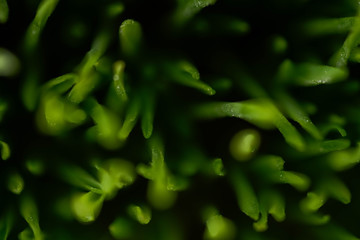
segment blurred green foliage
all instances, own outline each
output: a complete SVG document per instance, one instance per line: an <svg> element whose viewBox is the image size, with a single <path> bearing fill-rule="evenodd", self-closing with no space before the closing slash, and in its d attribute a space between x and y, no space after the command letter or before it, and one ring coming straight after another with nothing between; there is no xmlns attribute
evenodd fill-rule
<svg viewBox="0 0 360 240"><path fill-rule="evenodd" d="M32 0L0 1L0 239L41 240L87 239L160 240L206 239L210 240L333 239L359 239L360 198L358 168L360 157L359 65L360 59L360 9L356 0L327 1L279 0L168 0L152 1L138 0L106 1Z"/></svg>

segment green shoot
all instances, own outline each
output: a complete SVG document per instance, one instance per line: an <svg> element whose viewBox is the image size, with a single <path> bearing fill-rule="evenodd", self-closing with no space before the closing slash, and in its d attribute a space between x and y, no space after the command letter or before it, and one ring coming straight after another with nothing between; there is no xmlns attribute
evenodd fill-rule
<svg viewBox="0 0 360 240"><path fill-rule="evenodd" d="M121 3L116 2L111 4L107 7L107 13L106 15L110 17L114 17L113 18L121 14L122 12L123 14L124 9L125 9L123 4Z"/></svg>
<svg viewBox="0 0 360 240"><path fill-rule="evenodd" d="M350 203L351 199L351 195L350 191L342 181L334 177L328 177L322 180L318 185L315 191L308 193L306 198L301 201L300 205L301 209L305 212L312 212L316 211L323 206L329 197L331 197L345 204Z"/></svg>
<svg viewBox="0 0 360 240"><path fill-rule="evenodd" d="M305 34L309 36L320 36L332 34L341 34L349 32L353 26L356 18L354 17L346 17L342 18L331 18L315 19L305 22L302 27Z"/></svg>
<svg viewBox="0 0 360 240"><path fill-rule="evenodd" d="M20 68L20 62L18 58L12 53L9 51L5 49L0 47L0 77L10 77L14 76L19 72ZM1 2L5 0L0 0L0 19L1 17Z"/></svg>
<svg viewBox="0 0 360 240"><path fill-rule="evenodd" d="M227 218L226 218L219 214L217 214L209 217L206 222L206 229L204 233L204 239L207 240L218 240L223 239L230 240L235 239L236 229L235 225L232 221Z"/></svg>
<svg viewBox="0 0 360 240"><path fill-rule="evenodd" d="M285 204L284 200L281 195L274 191L269 190L265 190L265 191L260 192L259 198L260 212L260 217L258 221L253 223L253 226L256 231L261 232L266 231L268 228L268 214L272 215L276 221L280 222L284 220L285 218Z"/></svg>
<svg viewBox="0 0 360 240"><path fill-rule="evenodd" d="M164 154L163 145L161 140L158 136L154 136L149 140L150 149L152 157L151 166L149 167L140 164L137 168L137 172L144 177L150 180L148 187L148 197L149 201L155 208L160 209L166 209L172 206L176 199L177 194L169 189L169 174L166 165L164 161Z"/></svg>
<svg viewBox="0 0 360 240"><path fill-rule="evenodd" d="M321 226L326 224L329 223L330 219L331 219L330 215L324 215L317 212L313 212L309 213L307 212L299 211L295 213L294 212L296 221L300 222L307 225L316 226Z"/></svg>
<svg viewBox="0 0 360 240"><path fill-rule="evenodd" d="M231 174L232 183L235 189L235 191L237 198L238 204L240 208L241 211L251 218L256 221L259 219L260 209L258 199L250 183L243 173L239 170L241 169L236 169L236 171L233 171Z"/></svg>
<svg viewBox="0 0 360 240"><path fill-rule="evenodd" d="M128 207L128 212L131 217L135 220L141 224L147 224L150 222L151 218L151 209L145 206L142 206L134 205L133 204Z"/></svg>
<svg viewBox="0 0 360 240"><path fill-rule="evenodd" d="M0 155L2 159L2 160L6 160L9 159L11 154L10 149L7 143L6 143L2 141L0 141L0 153L1 153Z"/></svg>
<svg viewBox="0 0 360 240"><path fill-rule="evenodd" d="M29 196L22 196L20 200L20 212L23 217L29 225L31 229L33 234L34 240L43 240L44 236L41 230L39 225L39 221L37 207L33 199Z"/></svg>
<svg viewBox="0 0 360 240"><path fill-rule="evenodd" d="M25 164L28 171L34 175L42 175L44 173L45 169L44 162L38 159L28 159Z"/></svg>
<svg viewBox="0 0 360 240"><path fill-rule="evenodd" d="M195 67L193 66L188 62L179 62L177 63L169 63L165 64L165 70L169 76L169 80L171 80L179 84L189 87L197 89L202 92L208 95L213 95L215 94L215 90L207 84L201 81L199 73Z"/></svg>
<svg viewBox="0 0 360 240"><path fill-rule="evenodd" d="M177 0L178 4L177 8L174 14L174 20L175 24L180 25L182 25L192 18L192 17L202 9L210 5L211 5L215 4L216 0L199 0L195 1L189 0Z"/></svg>
<svg viewBox="0 0 360 240"><path fill-rule="evenodd" d="M131 58L136 57L139 52L141 47L142 37L142 31L141 26L138 22L131 19L129 19L124 21L121 25L119 29L119 33L121 48L123 53L126 57Z"/></svg>
<svg viewBox="0 0 360 240"><path fill-rule="evenodd" d="M146 139L148 139L151 137L153 130L153 124L155 112L155 97L153 92L144 90L143 94L142 95L142 113L141 126L143 134Z"/></svg>
<svg viewBox="0 0 360 240"><path fill-rule="evenodd" d="M124 122L122 126L118 132L118 139L122 142L124 142L128 137L130 133L133 129L138 119L139 113L141 109L141 104L140 100L138 96L134 96L132 100L129 104L128 108L126 112Z"/></svg>
<svg viewBox="0 0 360 240"><path fill-rule="evenodd" d="M311 142L308 145L307 150L305 154L311 155L315 155L328 153L341 150L344 150L350 147L351 142L347 139L344 139L340 138L342 139L337 139L321 141Z"/></svg>
<svg viewBox="0 0 360 240"><path fill-rule="evenodd" d="M14 212L10 210L8 210L1 216L0 221L0 239L7 240L9 234L14 223Z"/></svg>
<svg viewBox="0 0 360 240"><path fill-rule="evenodd" d="M18 173L13 173L9 175L8 182L8 189L13 193L17 195L18 195L23 191L24 187L24 181L20 174Z"/></svg>
<svg viewBox="0 0 360 240"><path fill-rule="evenodd" d="M119 96L120 100L124 102L127 102L128 98L125 88L124 83L124 73L125 63L122 61L118 61L114 63L113 68L113 81L116 94Z"/></svg>
<svg viewBox="0 0 360 240"><path fill-rule="evenodd" d="M97 63L106 50L108 46L109 42L109 36L105 32L101 32L93 42L91 50L88 52L80 65L77 70L79 76L78 81L73 87L68 95L68 97L71 102L78 103L82 102L95 87L98 82L98 75L94 72L94 68Z"/></svg>
<svg viewBox="0 0 360 240"><path fill-rule="evenodd" d="M59 77L53 79L49 81L45 84L44 85L42 89L45 93L48 91L54 91L59 94L62 94L69 90L78 80L78 76L76 74L70 73L71 74L66 74Z"/></svg>
<svg viewBox="0 0 360 240"><path fill-rule="evenodd" d="M279 104L284 108L284 110L289 117L300 124L310 135L316 139L320 140L323 138L320 132L317 127L313 124L310 118L307 114L295 100L284 91L278 91L277 90L276 95L279 100Z"/></svg>
<svg viewBox="0 0 360 240"><path fill-rule="evenodd" d="M221 158L217 158L212 161L212 165L213 173L214 171L215 175L220 176L222 177L226 175L226 171L225 171L223 163Z"/></svg>
<svg viewBox="0 0 360 240"><path fill-rule="evenodd" d="M277 35L273 37L271 43L271 49L274 53L278 54L282 54L285 53L288 47L288 43L286 39L284 37Z"/></svg>
<svg viewBox="0 0 360 240"><path fill-rule="evenodd" d="M86 115L84 111L80 109L74 104L65 100L57 94L49 92L42 96L40 107L37 114L37 122L39 129L48 134L52 135L56 135L70 128L81 124L86 119Z"/></svg>
<svg viewBox="0 0 360 240"><path fill-rule="evenodd" d="M287 120L270 100L266 99L255 99L241 102L220 102L208 103L197 106L194 112L195 116L202 118L234 117L243 119L262 128L268 129L266 128L276 127L282 134L288 144L300 151L304 150L305 146L305 143L300 134L291 123Z"/></svg>
<svg viewBox="0 0 360 240"><path fill-rule="evenodd" d="M333 56L330 61L333 66L342 68L347 66L347 63L351 55L351 53L355 47L359 44L360 38L360 9L358 6L358 12L356 17L355 18L350 31L345 41L341 47Z"/></svg>
<svg viewBox="0 0 360 240"><path fill-rule="evenodd" d="M289 184L295 188L300 191L304 191L309 187L310 183L310 179L305 175L300 173L289 171L284 171L283 169L284 161L281 157L269 155L264 156L260 157L253 162L253 168L256 172L258 174L263 178L269 181L276 183L284 183Z"/></svg>
<svg viewBox="0 0 360 240"><path fill-rule="evenodd" d="M134 231L134 227L132 223L128 220L124 218L120 217L118 218L116 218L115 221L112 222L109 227L109 230L112 236L116 239L127 239L131 237L133 235Z"/></svg>
<svg viewBox="0 0 360 240"><path fill-rule="evenodd" d="M119 131L121 122L119 118L111 111L104 106L100 105L95 99L89 100L93 106L91 112L91 116L96 124L95 128L97 133L97 139L100 144L106 148L110 149L114 149L120 146L121 143L118 139L117 132Z"/></svg>
<svg viewBox="0 0 360 240"><path fill-rule="evenodd" d="M61 177L67 182L72 185L88 191L94 192L100 194L102 194L102 188L100 183L92 176L84 170L83 169L76 166L66 165L64 165L60 167L59 172Z"/></svg>
<svg viewBox="0 0 360 240"><path fill-rule="evenodd" d="M132 163L124 160L118 159L110 159L102 163L95 166L98 171L98 176L100 185L104 195L105 195L106 199L110 199L114 197L119 189L121 189L133 183L136 177L135 173L135 169Z"/></svg>
<svg viewBox="0 0 360 240"><path fill-rule="evenodd" d="M327 199L327 197L325 193L319 192L308 192L307 195L307 197L300 202L300 206L303 212L314 212L324 205Z"/></svg>
<svg viewBox="0 0 360 240"><path fill-rule="evenodd" d="M78 193L74 194L71 200L71 207L74 215L78 221L86 223L89 222L93 222L99 214L103 204L104 198L104 196L90 191L91 192L83 193Z"/></svg>
<svg viewBox="0 0 360 240"><path fill-rule="evenodd" d="M230 152L235 159L239 161L245 161L251 159L258 149L260 145L260 135L257 130L251 129L246 129L239 132L234 136L233 137L230 142Z"/></svg>
<svg viewBox="0 0 360 240"><path fill-rule="evenodd" d="M185 178L171 175L168 175L167 180L167 190L172 191L183 191L187 189L189 185L189 181Z"/></svg>
<svg viewBox="0 0 360 240"><path fill-rule="evenodd" d="M337 171L342 171L347 169L360 162L360 144L358 143L357 142L357 146L353 148L343 150L334 152L327 156L327 161L331 168Z"/></svg>
<svg viewBox="0 0 360 240"><path fill-rule="evenodd" d="M27 31L25 38L25 42L26 50L29 52L33 52L38 44L41 32L42 32L48 19L54 10L59 1L60 0L42 0L37 10L36 15L34 19L30 25Z"/></svg>
<svg viewBox="0 0 360 240"><path fill-rule="evenodd" d="M310 63L306 63L294 64L289 60L285 60L281 66L280 65L279 76L280 80L289 84L293 85L309 87L310 86L314 86L326 84L333 84L342 81L346 79L348 75L348 71L345 69L329 66Z"/></svg>

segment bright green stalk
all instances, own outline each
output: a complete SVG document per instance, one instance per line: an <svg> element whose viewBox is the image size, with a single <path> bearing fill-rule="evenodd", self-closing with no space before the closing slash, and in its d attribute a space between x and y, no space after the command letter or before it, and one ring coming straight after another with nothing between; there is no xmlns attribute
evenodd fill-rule
<svg viewBox="0 0 360 240"><path fill-rule="evenodd" d="M37 207L33 199L29 196L22 196L20 200L20 212L21 214L29 225L32 231L34 236L34 240L43 240L44 236L40 228L39 223L38 212Z"/></svg>
<svg viewBox="0 0 360 240"><path fill-rule="evenodd" d="M188 62L180 61L181 62L177 62L165 63L164 67L166 72L169 76L169 80L173 81L181 85L182 85L196 89L210 96L215 94L216 93L214 89L210 86L204 82L200 80L200 75L198 71L192 64Z"/></svg>
<svg viewBox="0 0 360 240"><path fill-rule="evenodd" d="M264 99L254 99L252 100L237 102L219 102L207 103L197 106L194 111L195 116L202 118L211 118L232 117L241 118L264 129L275 127L281 132L287 143L302 152L305 148L305 143L300 134L292 124L287 120L270 100Z"/></svg>
<svg viewBox="0 0 360 240"><path fill-rule="evenodd" d="M284 91L276 91L276 96L279 100L279 104L283 107L287 115L292 119L297 122L312 136L316 139L321 140L323 137L318 129L312 122L310 118L296 101Z"/></svg>
<svg viewBox="0 0 360 240"><path fill-rule="evenodd" d="M25 81L22 87L22 99L24 104L27 109L31 111L35 110L38 98L39 92L39 88L38 84L39 80L39 75L37 72L38 67L37 65L35 53L38 45L41 33L43 30L48 19L54 10L59 0L42 0L38 7L35 18L34 19L28 28L25 36L25 40L24 44L27 55L27 59L30 59L30 61L34 61L29 63L28 71L26 75Z"/></svg>
<svg viewBox="0 0 360 240"><path fill-rule="evenodd" d="M0 151L2 160L6 160L10 158L11 152L10 153L10 148L7 143L6 143L2 141L0 141Z"/></svg>
<svg viewBox="0 0 360 240"><path fill-rule="evenodd" d="M108 47L110 39L108 34L104 31L99 34L95 39L90 50L87 53L77 70L78 76L77 81L73 87L68 95L68 98L71 102L78 103L82 102L90 93L94 89L98 82L99 77L94 70L94 68L97 63L103 55Z"/></svg>
<svg viewBox="0 0 360 240"><path fill-rule="evenodd" d="M351 30L342 46L333 56L330 61L333 66L342 68L347 66L347 62L349 59L354 48L359 44L360 40L360 9L358 6L358 11L357 15L354 20L354 22L351 28Z"/></svg>
<svg viewBox="0 0 360 240"><path fill-rule="evenodd" d="M241 211L254 220L258 220L260 212L259 203L258 199L250 182L240 170L241 169L236 169L236 171L234 170L231 174L231 181L235 190L239 207Z"/></svg>
<svg viewBox="0 0 360 240"><path fill-rule="evenodd" d="M48 19L55 9L56 5L58 4L59 0L42 0L37 10L36 15L29 27L26 34L25 41L26 50L29 52L33 52L38 44L41 32L42 32Z"/></svg>
<svg viewBox="0 0 360 240"><path fill-rule="evenodd" d="M118 132L118 139L123 142L127 139L131 131L132 131L136 124L138 119L139 113L141 109L141 102L138 96L134 96L131 102L130 102L126 111L124 121L122 126Z"/></svg>

